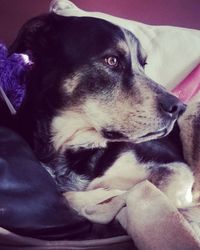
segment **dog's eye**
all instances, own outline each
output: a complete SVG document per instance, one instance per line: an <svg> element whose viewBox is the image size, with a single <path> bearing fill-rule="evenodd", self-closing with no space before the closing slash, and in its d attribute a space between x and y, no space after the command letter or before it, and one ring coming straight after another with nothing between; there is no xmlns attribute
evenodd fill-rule
<svg viewBox="0 0 200 250"><path fill-rule="evenodd" d="M105 63L110 66L113 67L117 67L119 64L118 58L114 56L110 56L105 58Z"/></svg>

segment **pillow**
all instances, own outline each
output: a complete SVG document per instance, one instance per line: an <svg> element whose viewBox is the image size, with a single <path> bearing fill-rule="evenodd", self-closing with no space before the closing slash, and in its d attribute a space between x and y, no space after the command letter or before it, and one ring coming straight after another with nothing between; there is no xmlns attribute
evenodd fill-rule
<svg viewBox="0 0 200 250"><path fill-rule="evenodd" d="M107 14L96 12L87 12L80 9L70 1L66 0L55 0L51 2L50 11L63 16L90 16L104 19L121 26L133 32L140 41L146 51L148 56L147 60L147 64L145 69L146 73L150 78L166 87L166 88L171 89L188 75L200 62L200 31L198 30L174 27L170 26L154 26L116 17Z"/></svg>

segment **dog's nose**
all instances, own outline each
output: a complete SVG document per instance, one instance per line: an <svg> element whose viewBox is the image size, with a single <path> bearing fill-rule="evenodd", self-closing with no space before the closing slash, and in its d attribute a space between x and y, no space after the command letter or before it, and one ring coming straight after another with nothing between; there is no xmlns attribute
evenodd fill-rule
<svg viewBox="0 0 200 250"><path fill-rule="evenodd" d="M170 115L172 117L176 117L182 114L186 109L186 104L185 104L176 97L170 94L160 95L158 99L158 101L160 110L166 114Z"/></svg>

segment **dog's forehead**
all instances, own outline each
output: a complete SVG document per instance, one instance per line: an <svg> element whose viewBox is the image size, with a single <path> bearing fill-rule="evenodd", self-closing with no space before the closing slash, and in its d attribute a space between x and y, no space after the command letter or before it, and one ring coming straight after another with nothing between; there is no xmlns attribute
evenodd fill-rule
<svg viewBox="0 0 200 250"><path fill-rule="evenodd" d="M134 38L134 35L129 34L126 30L116 25L102 19L90 17L70 17L63 20L62 29L61 28L62 33L61 34L62 38L60 40L66 49L68 59L71 53L76 62L80 62L85 61L89 58L91 58L104 55L105 53L110 54L116 54L116 51L124 55L128 55L132 53L136 54L137 46L138 45L134 42L138 40Z"/></svg>
<svg viewBox="0 0 200 250"><path fill-rule="evenodd" d="M79 36L88 35L87 40L91 38L97 37L99 38L105 36L108 38L115 37L113 36L117 37L124 38L124 33L120 27L108 21L99 18L89 17L64 17L67 19L63 19L62 26L64 27L63 31L65 32L70 30L70 33L75 33Z"/></svg>
<svg viewBox="0 0 200 250"><path fill-rule="evenodd" d="M81 23L88 25L87 28L86 32L91 31L93 36L97 37L97 43L100 42L104 43L104 39L108 41L109 39L111 43L107 43L113 46L114 47L119 51L126 55L127 55L131 53L137 54L136 53L139 48L138 43L139 45L139 43L138 39L134 36L134 34L127 30L119 26L105 20L97 18L89 17L85 17L81 18ZM99 38L101 37L102 41L98 41L98 37Z"/></svg>
<svg viewBox="0 0 200 250"><path fill-rule="evenodd" d="M126 40L124 32L122 28L105 20L100 19L96 18L88 17L87 19L83 19L80 21L84 24L82 25L87 25L85 31L84 31L87 36L88 34L88 40L92 39L92 42L97 44L98 46L106 49L111 46L114 47L121 41L125 41L123 42L126 43Z"/></svg>
<svg viewBox="0 0 200 250"><path fill-rule="evenodd" d="M136 37L132 33L125 29L119 26L105 20L97 18L89 17L61 17L61 21L62 22L58 22L57 29L58 30L60 39L58 44L61 43L58 47L60 51L60 54L64 62L72 64L76 67L87 63L98 58L103 58L103 56L113 55L122 58L126 57L126 58L131 60L135 65L131 66L137 66L138 59L137 58L138 53L139 43Z"/></svg>

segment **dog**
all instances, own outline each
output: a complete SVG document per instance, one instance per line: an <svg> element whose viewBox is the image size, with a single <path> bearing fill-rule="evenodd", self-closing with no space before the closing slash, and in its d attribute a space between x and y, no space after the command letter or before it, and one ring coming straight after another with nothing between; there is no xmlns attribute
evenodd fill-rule
<svg viewBox="0 0 200 250"><path fill-rule="evenodd" d="M27 90L25 99L15 119L15 128L30 144L38 158L54 179L58 188L70 203L69 194L80 191L104 189L127 190L141 181L147 179L162 190L172 201L178 207L184 207L192 202L192 189L194 182L194 176L184 157L179 127L177 120L185 111L186 105L174 96L166 91L162 86L152 80L145 74L146 54L137 38L129 31L104 20L90 17L63 17L52 13L33 18L23 26L16 39L9 49L10 53L16 52L28 54L33 63L32 68L27 78ZM79 199L77 207L82 206Z"/></svg>

